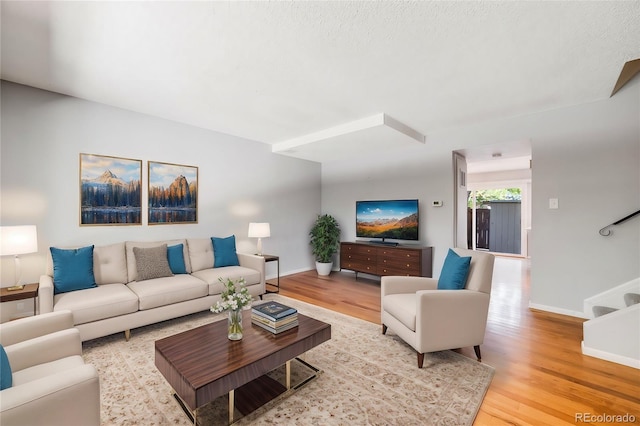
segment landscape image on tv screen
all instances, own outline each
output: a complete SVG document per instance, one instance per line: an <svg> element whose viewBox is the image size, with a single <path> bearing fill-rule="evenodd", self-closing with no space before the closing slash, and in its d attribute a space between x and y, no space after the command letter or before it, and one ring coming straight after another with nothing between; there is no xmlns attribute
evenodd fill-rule
<svg viewBox="0 0 640 426"><path fill-rule="evenodd" d="M364 237L390 239L418 240L418 227L419 223L418 208L418 199L414 200L393 200L371 201L356 201L356 237Z"/></svg>

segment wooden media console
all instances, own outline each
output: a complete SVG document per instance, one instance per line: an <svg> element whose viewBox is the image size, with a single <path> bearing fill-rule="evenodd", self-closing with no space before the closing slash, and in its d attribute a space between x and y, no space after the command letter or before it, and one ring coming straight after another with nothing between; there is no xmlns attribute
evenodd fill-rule
<svg viewBox="0 0 640 426"><path fill-rule="evenodd" d="M432 247L408 246L390 246L372 243L350 242L341 242L340 247L340 268L356 271L356 279L358 272L381 276L392 275L432 277Z"/></svg>

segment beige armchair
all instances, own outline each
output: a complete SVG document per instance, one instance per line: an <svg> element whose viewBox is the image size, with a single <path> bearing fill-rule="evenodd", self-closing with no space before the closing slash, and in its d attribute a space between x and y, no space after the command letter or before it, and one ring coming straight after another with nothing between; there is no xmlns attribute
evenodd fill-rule
<svg viewBox="0 0 640 426"><path fill-rule="evenodd" d="M437 290L438 279L419 277L395 276L386 276L381 278L381 318L383 335L389 328L417 351L418 368L423 368L424 353L473 346L478 360L481 360L480 346L483 342L487 320L493 272L494 256L489 253L456 248L452 250L462 257L471 256L470 266L465 288L458 290Z"/></svg>
<svg viewBox="0 0 640 426"><path fill-rule="evenodd" d="M70 311L58 311L0 324L0 342L5 349L11 370L13 383L11 387L0 391L0 422L3 426L20 425L100 425L100 400L99 379L96 369L91 365L85 364L82 357L82 347L79 331L73 327L73 319Z"/></svg>

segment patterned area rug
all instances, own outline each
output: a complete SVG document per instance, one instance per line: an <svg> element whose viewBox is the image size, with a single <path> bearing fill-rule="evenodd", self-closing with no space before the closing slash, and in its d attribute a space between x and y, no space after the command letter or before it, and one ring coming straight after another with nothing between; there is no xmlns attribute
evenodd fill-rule
<svg viewBox="0 0 640 426"><path fill-rule="evenodd" d="M301 313L332 324L332 339L304 354L304 361L323 370L318 376L295 392L279 398L241 419L235 424L356 425L472 425L494 373L494 368L451 351L426 354L423 369L417 369L415 351L389 330L386 335L381 335L381 326L278 295L267 295L264 299L275 300L297 308ZM132 330L130 342L126 342L122 333L83 343L85 360L98 368L101 386L101 417L103 425L190 425L189 420L173 397L172 390L154 364L154 341L213 321L226 319L226 315L205 312ZM226 400L220 400L198 412L198 424L225 424L228 415Z"/></svg>

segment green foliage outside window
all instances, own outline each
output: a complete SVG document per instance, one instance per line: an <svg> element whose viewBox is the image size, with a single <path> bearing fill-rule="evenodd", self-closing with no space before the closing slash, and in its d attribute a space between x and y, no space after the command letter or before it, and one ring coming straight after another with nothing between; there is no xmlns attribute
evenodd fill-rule
<svg viewBox="0 0 640 426"><path fill-rule="evenodd" d="M505 189L497 189L481 190L475 191L476 201L476 207L479 208L491 201L521 201L521 188L507 188ZM468 207L472 208L472 201L471 192L469 192L468 203Z"/></svg>

